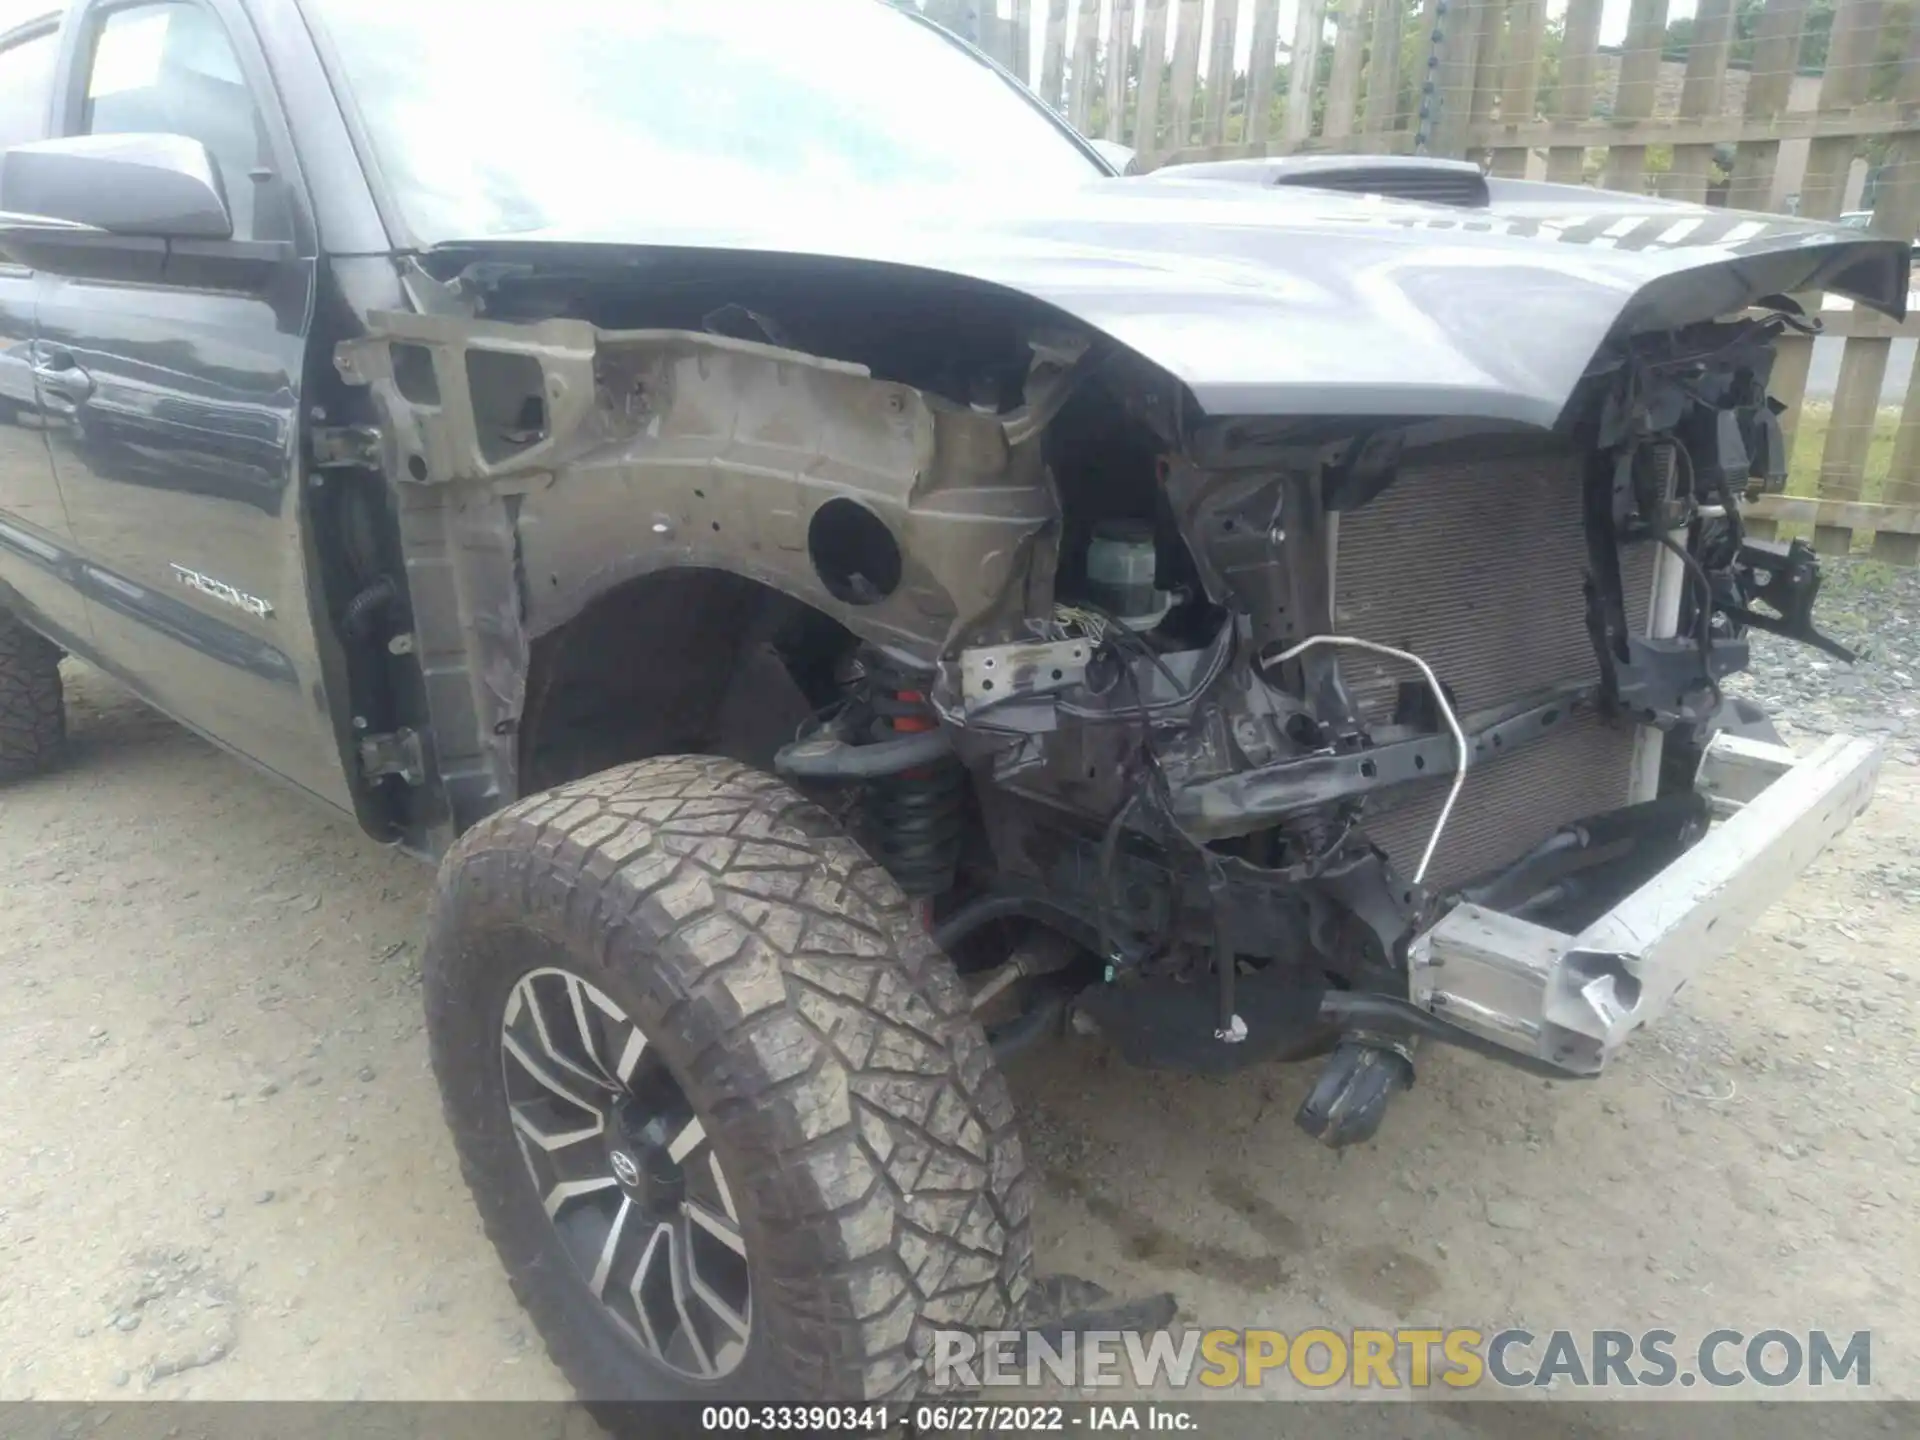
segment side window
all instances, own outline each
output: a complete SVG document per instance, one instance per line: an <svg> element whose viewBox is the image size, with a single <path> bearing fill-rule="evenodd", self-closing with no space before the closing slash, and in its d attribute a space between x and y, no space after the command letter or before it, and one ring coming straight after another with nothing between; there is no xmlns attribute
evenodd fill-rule
<svg viewBox="0 0 1920 1440"><path fill-rule="evenodd" d="M0 50L0 149L44 138L59 49L58 31L50 31L16 42Z"/></svg>
<svg viewBox="0 0 1920 1440"><path fill-rule="evenodd" d="M88 76L83 134L172 133L198 140L207 146L220 171L234 219L235 238L281 238L283 227L269 225L257 211L259 176L272 167L258 112L230 40L216 17L199 5L170 1L109 11L98 29Z"/></svg>

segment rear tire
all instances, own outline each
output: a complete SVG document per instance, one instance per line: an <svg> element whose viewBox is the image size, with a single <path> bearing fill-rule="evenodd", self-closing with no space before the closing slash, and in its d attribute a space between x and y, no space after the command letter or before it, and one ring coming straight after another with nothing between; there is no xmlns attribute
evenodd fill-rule
<svg viewBox="0 0 1920 1440"><path fill-rule="evenodd" d="M1030 1188L1009 1096L951 965L926 934L899 888L820 809L777 780L729 760L682 756L632 764L528 799L482 822L453 848L442 868L423 969L432 1057L463 1168L487 1231L556 1362L585 1399L899 1400L923 1391L930 1329L1010 1324L1031 1271ZM680 1254L719 1234L744 1252L744 1279L719 1309L701 1297L738 1279L722 1249L707 1272L655 1286L647 1266L676 1264L669 1239L634 1260L633 1217L664 1232L695 1211L702 1227ZM543 1080L517 1057L543 1045ZM559 1184L599 1188L562 1198L548 1219Z"/></svg>
<svg viewBox="0 0 1920 1440"><path fill-rule="evenodd" d="M0 783L20 778L51 768L64 752L66 735L59 649L4 610L0 610Z"/></svg>

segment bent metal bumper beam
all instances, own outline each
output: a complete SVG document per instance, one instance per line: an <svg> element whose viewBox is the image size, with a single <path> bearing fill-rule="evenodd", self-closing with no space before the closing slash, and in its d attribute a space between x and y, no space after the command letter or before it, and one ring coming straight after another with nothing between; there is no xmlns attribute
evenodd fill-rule
<svg viewBox="0 0 1920 1440"><path fill-rule="evenodd" d="M1867 805L1882 761L1880 742L1842 736L1829 739L1802 761L1772 746L1768 757L1749 753L1753 747L1714 741L1702 763L1699 785L1728 809L1726 776L1736 768L1752 795L1701 842L1575 936L1467 903L1413 941L1408 962L1413 1004L1501 1046L1576 1076L1597 1075L1634 1030L1661 1014L1682 986L1740 935ZM1755 766L1770 763L1778 776L1756 792L1750 787Z"/></svg>

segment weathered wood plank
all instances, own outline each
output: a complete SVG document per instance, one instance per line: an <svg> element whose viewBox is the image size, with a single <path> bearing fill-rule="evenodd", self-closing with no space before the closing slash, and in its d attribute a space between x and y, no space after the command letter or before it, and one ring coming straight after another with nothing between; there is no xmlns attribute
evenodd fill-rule
<svg viewBox="0 0 1920 1440"><path fill-rule="evenodd" d="M1700 0L1680 102L1680 117L1690 120L1720 115L1723 104L1726 71L1730 52L1734 18L1734 0ZM1661 191L1670 198L1697 203L1705 203L1714 147L1700 144L1675 144L1671 166Z"/></svg>
<svg viewBox="0 0 1920 1440"><path fill-rule="evenodd" d="M927 18L951 32L969 40L974 38L967 0L926 0L922 10Z"/></svg>
<svg viewBox="0 0 1920 1440"><path fill-rule="evenodd" d="M1892 344L1885 339L1857 336L1845 341L1817 487L1820 497L1844 501L1858 500L1863 489L1864 471ZM1826 69L1822 77L1819 100L1821 111L1845 111L1865 96L1873 46L1877 41L1882 7L1879 0L1836 0ZM1801 189L1801 213L1811 218L1833 219L1843 208L1847 175L1858 141L1851 136L1813 140ZM1823 553L1845 554L1851 549L1852 528L1835 525L1815 525L1815 547Z"/></svg>
<svg viewBox="0 0 1920 1440"><path fill-rule="evenodd" d="M1469 127L1484 127L1495 119L1502 88L1502 59L1504 51L1506 13L1510 0L1488 0L1478 11L1477 34L1474 45L1474 74L1469 116Z"/></svg>
<svg viewBox="0 0 1920 1440"><path fill-rule="evenodd" d="M1776 342L1776 353L1768 387L1769 395L1785 407L1779 416L1787 453L1791 457L1813 352L1813 339L1789 332Z"/></svg>
<svg viewBox="0 0 1920 1440"><path fill-rule="evenodd" d="M1797 66L1809 0L1767 0L1755 30L1752 71L1745 103L1745 119L1761 127L1752 137L1741 136L1729 191L1729 207L1761 211L1769 207L1781 136L1770 132L1769 126L1785 112Z"/></svg>
<svg viewBox="0 0 1920 1440"><path fill-rule="evenodd" d="M1254 148L1238 141L1211 146L1197 144L1166 152L1157 159L1160 165L1240 158L1250 155L1291 154L1408 154L1414 151L1414 131L1398 131L1377 138L1355 134L1330 140L1319 136L1310 137L1294 147L1275 141Z"/></svg>
<svg viewBox="0 0 1920 1440"><path fill-rule="evenodd" d="M1881 0L1835 0L1827 63L1821 81L1818 104L1822 112L1848 111L1866 98L1872 58L1882 16ZM1813 140L1800 193L1799 213L1810 218L1830 219L1842 212L1848 171L1859 141L1851 134Z"/></svg>
<svg viewBox="0 0 1920 1440"><path fill-rule="evenodd" d="M1125 137L1129 94L1128 82L1134 24L1133 0L1112 0L1105 56L1105 111L1103 133L1106 139L1117 142Z"/></svg>
<svg viewBox="0 0 1920 1440"><path fill-rule="evenodd" d="M1747 504L1743 516L1748 534L1755 539L1773 539L1780 524L1813 525L1816 549L1826 554L1842 554L1850 552L1854 532L1873 532L1872 558L1908 568L1920 563L1920 506L1908 504L1877 504L1769 494Z"/></svg>
<svg viewBox="0 0 1920 1440"><path fill-rule="evenodd" d="M1081 0L1074 37L1069 82L1068 118L1075 128L1084 133L1088 131L1093 99L1100 15L1100 0Z"/></svg>
<svg viewBox="0 0 1920 1440"><path fill-rule="evenodd" d="M1870 554L1872 559L1883 563L1901 567L1910 568L1920 565L1920 534L1908 533L1895 533L1884 529L1875 532Z"/></svg>
<svg viewBox="0 0 1920 1440"><path fill-rule="evenodd" d="M1890 176L1882 185L1893 185L1895 194L1881 194L1876 205L1875 228L1897 236L1913 236L1920 222L1920 136L1896 139L1889 155ZM1887 503L1920 506L1920 365L1915 365L1908 384L1884 495ZM1896 98L1904 101L1920 100L1920 15L1911 16L1907 49Z"/></svg>
<svg viewBox="0 0 1920 1440"><path fill-rule="evenodd" d="M1781 140L1840 136L1866 138L1877 136L1920 134L1920 114L1912 105L1878 101L1837 112L1795 112L1761 120L1737 116L1709 116L1698 119L1664 119L1635 122L1593 120L1583 123L1560 121L1514 127L1497 122L1477 128L1468 138L1473 145L1592 146L1612 145L1777 143Z"/></svg>
<svg viewBox="0 0 1920 1440"><path fill-rule="evenodd" d="M1467 152L1473 117L1474 86L1490 11L1497 6L1500 0L1450 0L1439 64L1437 68L1435 103L1438 111L1433 127L1432 154L1443 157L1462 158Z"/></svg>
<svg viewBox="0 0 1920 1440"><path fill-rule="evenodd" d="M1907 339L1920 338L1920 308L1916 308L1905 321L1897 321L1863 306L1846 309L1830 308L1820 312L1824 337L1846 338L1857 336L1888 339ZM1915 279L1920 282L1920 272Z"/></svg>
<svg viewBox="0 0 1920 1440"><path fill-rule="evenodd" d="M1193 104L1197 88L1204 15L1204 0L1182 0L1178 14L1171 82L1172 101L1168 140L1169 148L1178 149L1188 144L1192 137Z"/></svg>
<svg viewBox="0 0 1920 1440"><path fill-rule="evenodd" d="M1913 367L1903 404L1899 429L1895 440L1884 497L1888 504L1920 506L1920 363Z"/></svg>
<svg viewBox="0 0 1920 1440"><path fill-rule="evenodd" d="M1399 120L1399 92L1403 27L1405 18L1405 7L1401 0L1374 0L1373 23L1365 74L1366 91L1363 130L1367 136L1382 135L1396 128Z"/></svg>
<svg viewBox="0 0 1920 1440"><path fill-rule="evenodd" d="M1066 108L1066 99L1063 91L1065 51L1070 0L1045 0L1046 14L1041 75L1038 93L1047 104L1064 115Z"/></svg>
<svg viewBox="0 0 1920 1440"><path fill-rule="evenodd" d="M1366 44L1369 0L1336 0L1336 39L1321 132L1330 139L1352 135L1359 101L1361 73Z"/></svg>
<svg viewBox="0 0 1920 1440"><path fill-rule="evenodd" d="M1556 117L1567 126L1583 126L1592 119L1596 84L1596 61L1603 0L1569 0L1566 12L1555 109ZM1580 183L1584 178L1585 149L1588 143L1560 127L1548 127L1547 138L1540 142L1548 146L1547 179L1564 183ZM1562 131L1556 143L1555 130Z"/></svg>
<svg viewBox="0 0 1920 1440"><path fill-rule="evenodd" d="M1012 69L1024 81L1030 84L1034 83L1032 64L1032 12L1033 0L1012 0L1011 30L1013 55Z"/></svg>
<svg viewBox="0 0 1920 1440"><path fill-rule="evenodd" d="M1235 42L1239 0L1214 0L1215 7L1209 52L1203 140L1208 143L1221 143L1226 139L1225 130L1234 78Z"/></svg>
<svg viewBox="0 0 1920 1440"><path fill-rule="evenodd" d="M1253 0L1246 136L1250 145L1263 148L1270 134L1277 51L1280 0Z"/></svg>
<svg viewBox="0 0 1920 1440"><path fill-rule="evenodd" d="M1632 0L1614 112L1616 119L1642 122L1653 115L1667 18L1667 0ZM1609 152L1604 181L1607 188L1635 193L1644 193L1646 147L1639 145L1615 144Z"/></svg>
<svg viewBox="0 0 1920 1440"><path fill-rule="evenodd" d="M1864 471L1892 342L1882 338L1856 337L1846 340L1833 399L1831 417L1819 473L1818 492L1822 498L1849 501L1861 498Z"/></svg>
<svg viewBox="0 0 1920 1440"><path fill-rule="evenodd" d="M1296 146L1311 134L1312 106L1324 20L1326 0L1298 0L1294 45L1290 61L1289 84L1283 141L1287 147Z"/></svg>
<svg viewBox="0 0 1920 1440"><path fill-rule="evenodd" d="M1744 508L1744 513L1782 523L1815 524L1866 530L1888 530L1906 533L1920 533L1920 506L1880 504L1783 495L1765 495L1751 502Z"/></svg>
<svg viewBox="0 0 1920 1440"><path fill-rule="evenodd" d="M1499 118L1504 124L1527 124L1535 118L1541 69L1541 55L1548 16L1545 0L1513 0L1509 7L1506 58L1503 72ZM1493 174L1524 178L1530 150L1525 145L1495 148L1492 161Z"/></svg>
<svg viewBox="0 0 1920 1440"><path fill-rule="evenodd" d="M1159 134L1163 68L1165 63L1170 0L1145 0L1142 42L1142 55L1138 97L1131 143L1144 158L1159 154L1161 141Z"/></svg>
<svg viewBox="0 0 1920 1440"><path fill-rule="evenodd" d="M978 12L975 22L978 36L976 43L987 54L1004 67L1012 70L1014 58L1013 22L988 8Z"/></svg>
<svg viewBox="0 0 1920 1440"><path fill-rule="evenodd" d="M1411 38L1412 52L1407 59L1413 90L1413 105L1409 123L1414 133L1415 153L1429 153L1440 104L1439 91L1440 60L1451 23L1443 23L1440 10L1440 0L1422 0L1419 19Z"/></svg>

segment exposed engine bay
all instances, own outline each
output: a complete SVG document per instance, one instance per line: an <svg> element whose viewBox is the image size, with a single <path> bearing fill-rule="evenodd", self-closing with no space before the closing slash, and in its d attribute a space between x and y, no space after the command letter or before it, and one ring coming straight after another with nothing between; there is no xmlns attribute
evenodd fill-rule
<svg viewBox="0 0 1920 1440"><path fill-rule="evenodd" d="M1331 1051L1300 1123L1332 1144L1366 1138L1428 1036L1553 1074L1595 1073L1606 1052L1505 1036L1511 1024L1416 1002L1417 938L1463 906L1555 935L1582 931L1700 842L1713 817L1695 777L1718 734L1777 744L1763 716L1721 692L1759 628L1846 655L1812 625L1820 568L1809 548L1748 539L1741 501L1785 481L1781 424L1766 391L1776 337L1802 321L1790 305L1616 338L1597 355L1554 428L1424 416L1210 418L1163 371L1101 337L978 293L915 291L913 306L757 286L751 270L623 300L512 270L471 266L441 281L416 276L428 302L340 349L341 374L373 391L385 471L405 476L399 517L421 645L460 662L428 667L428 709L457 822L556 778L532 736L553 706L553 650L612 592L672 575L738 577L726 633L698 640L735 677L769 667L777 690L711 698L703 715L747 709L766 722L742 749L834 807L925 911L935 935L976 978L997 1047L1012 1048L1071 1018L1140 1063L1211 1072ZM642 642L627 665L665 690L676 660ZM644 628L698 624L636 608L593 643ZM600 760L671 743L652 732L613 744Z"/></svg>

